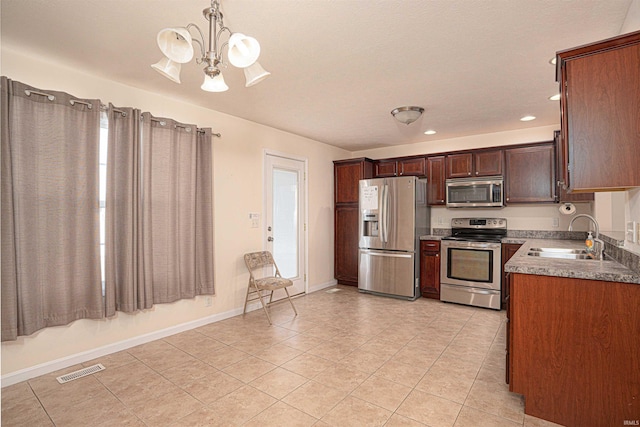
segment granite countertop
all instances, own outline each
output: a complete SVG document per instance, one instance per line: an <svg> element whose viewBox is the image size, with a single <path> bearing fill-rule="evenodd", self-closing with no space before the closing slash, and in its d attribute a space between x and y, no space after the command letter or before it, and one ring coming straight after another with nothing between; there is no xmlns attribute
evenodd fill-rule
<svg viewBox="0 0 640 427"><path fill-rule="evenodd" d="M512 242L504 238L503 243L523 243L521 247L505 265L505 272L541 275L585 279L640 284L640 275L614 260L605 256L605 260L578 260L536 257L526 255L531 247L548 247L578 249L584 248L584 241L578 240L532 239L516 239Z"/></svg>
<svg viewBox="0 0 640 427"><path fill-rule="evenodd" d="M435 235L422 235L424 236L420 236L420 240L441 240L443 236Z"/></svg>

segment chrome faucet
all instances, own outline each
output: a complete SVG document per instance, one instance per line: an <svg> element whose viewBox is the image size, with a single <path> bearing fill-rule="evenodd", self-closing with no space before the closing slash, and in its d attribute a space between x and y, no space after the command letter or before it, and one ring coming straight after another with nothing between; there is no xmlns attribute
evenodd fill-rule
<svg viewBox="0 0 640 427"><path fill-rule="evenodd" d="M568 231L572 231L572 226L574 221L579 218L583 217L588 219L592 221L594 225L595 229L595 236L594 240L599 244L600 250L596 254L597 259L601 260L604 259L604 252L605 248L604 243L599 237L599 224L595 218L587 214L579 214L572 218L569 224Z"/></svg>

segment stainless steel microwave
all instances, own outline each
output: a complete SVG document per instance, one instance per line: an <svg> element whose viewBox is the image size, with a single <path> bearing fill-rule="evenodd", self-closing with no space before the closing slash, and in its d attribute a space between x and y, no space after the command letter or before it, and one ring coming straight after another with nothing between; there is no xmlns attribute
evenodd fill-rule
<svg viewBox="0 0 640 427"><path fill-rule="evenodd" d="M503 177L499 176L491 176L493 177L450 179L446 180L446 206L450 208L492 207L504 207Z"/></svg>

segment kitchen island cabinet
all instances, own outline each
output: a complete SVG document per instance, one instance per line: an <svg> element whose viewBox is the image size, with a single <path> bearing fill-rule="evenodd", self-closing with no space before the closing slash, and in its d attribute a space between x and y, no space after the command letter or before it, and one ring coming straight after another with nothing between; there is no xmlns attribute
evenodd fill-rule
<svg viewBox="0 0 640 427"><path fill-rule="evenodd" d="M510 275L505 271L504 266L519 249L523 245L512 243L503 243L501 249L501 263L502 261L501 269L502 273L501 294L502 292L501 299L502 308L505 309L508 307L506 307L509 295L509 283Z"/></svg>
<svg viewBox="0 0 640 427"><path fill-rule="evenodd" d="M566 161L562 166L562 179L572 191L608 191L640 186L640 102L640 30L599 42L563 51L557 53L557 63L556 80L560 83L561 107L562 155Z"/></svg>
<svg viewBox="0 0 640 427"><path fill-rule="evenodd" d="M566 426L622 426L640 419L640 293L640 284L511 273L508 315L508 374L510 390L525 396L525 413Z"/></svg>
<svg viewBox="0 0 640 427"><path fill-rule="evenodd" d="M359 190L359 180L371 178L373 174L373 160L366 158L358 158L346 160L334 161L334 199L335 203L334 214L334 276L339 284L358 286L358 247L359 241L358 230L359 212L358 208Z"/></svg>
<svg viewBox="0 0 640 427"><path fill-rule="evenodd" d="M440 299L440 241L434 240L420 240L420 283L421 293L423 297L435 299Z"/></svg>

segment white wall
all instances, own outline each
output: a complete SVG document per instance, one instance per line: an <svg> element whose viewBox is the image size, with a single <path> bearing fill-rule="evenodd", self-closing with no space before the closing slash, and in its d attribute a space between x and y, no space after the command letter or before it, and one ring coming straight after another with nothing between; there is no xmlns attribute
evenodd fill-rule
<svg viewBox="0 0 640 427"><path fill-rule="evenodd" d="M48 328L13 342L2 343L2 376L68 357L183 324L213 317L224 317L242 310L248 277L242 258L243 253L262 249L262 229L250 228L248 212L259 212L264 219L262 192L263 151L268 149L308 159L308 282L312 289L333 284L333 160L350 157L350 153L334 147L214 111L188 104L65 68L58 64L44 63L37 59L24 56L2 47L2 75L42 89L65 91L82 98L97 98L124 107L136 107L158 116L170 117L179 121L212 128L223 135L213 141L215 254L214 259L216 294L211 307L205 307L204 297L168 304L156 305L153 309L132 315L120 313L113 319L97 321L93 320L79 320L67 326Z"/></svg>
<svg viewBox="0 0 640 427"><path fill-rule="evenodd" d="M621 28L620 34L625 34L631 32L640 30L640 0L633 0L629 8L624 22Z"/></svg>

